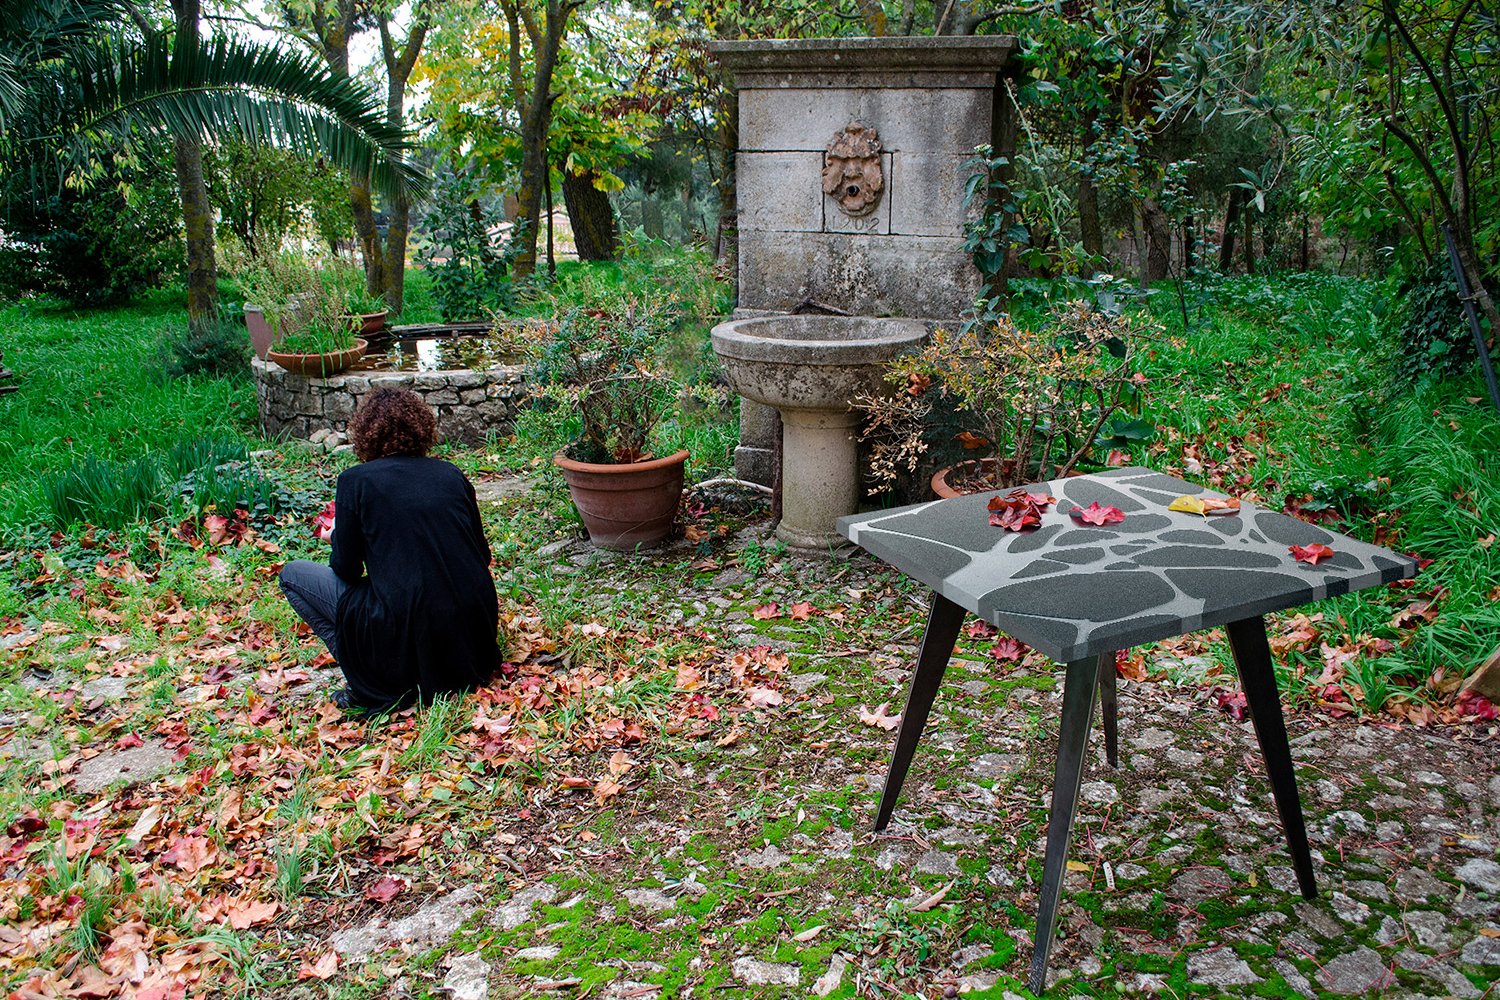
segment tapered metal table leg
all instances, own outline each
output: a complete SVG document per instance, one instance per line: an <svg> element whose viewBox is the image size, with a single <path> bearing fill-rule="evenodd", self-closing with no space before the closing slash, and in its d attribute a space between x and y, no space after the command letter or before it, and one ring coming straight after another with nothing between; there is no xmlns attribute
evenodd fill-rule
<svg viewBox="0 0 1500 1000"><path fill-rule="evenodd" d="M878 832L888 825L898 795L954 647L965 612L959 605L933 592L926 629L913 674L896 744L873 828Z"/></svg>
<svg viewBox="0 0 1500 1000"><path fill-rule="evenodd" d="M1047 841L1029 986L1034 993L1040 994L1045 985L1048 958L1055 927L1072 825L1075 814L1092 720L1092 712L1099 675L1099 658L1087 658L1067 664L1055 778L1048 824Z"/></svg>
<svg viewBox="0 0 1500 1000"><path fill-rule="evenodd" d="M1316 897L1316 886L1290 749L1275 678L1273 662L1262 616L1230 623L1227 628L1233 655L1271 783L1273 796L1277 806L1302 894L1308 900Z"/></svg>
<svg viewBox="0 0 1500 1000"><path fill-rule="evenodd" d="M1110 767L1115 768L1119 767L1118 744L1116 670L1116 654L1111 652L1100 655L1098 659L1098 681L1107 761Z"/></svg>

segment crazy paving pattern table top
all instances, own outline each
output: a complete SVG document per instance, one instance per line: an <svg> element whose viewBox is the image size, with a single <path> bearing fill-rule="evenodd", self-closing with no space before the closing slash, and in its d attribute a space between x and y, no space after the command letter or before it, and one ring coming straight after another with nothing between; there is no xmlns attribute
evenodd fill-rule
<svg viewBox="0 0 1500 1000"><path fill-rule="evenodd" d="M1018 533L990 525L987 507L991 492L840 518L837 529L848 539L957 604L1060 662L1138 645L1414 576L1418 568L1411 558L1245 502L1238 514L1209 516L1167 510L1180 495L1223 499L1224 495L1145 468L1132 467L1023 487L1058 498L1038 527ZM1125 520L1101 527L1080 523L1068 511L1095 503L1123 511ZM1295 560L1288 547L1314 543L1329 545L1336 554L1313 565Z"/></svg>

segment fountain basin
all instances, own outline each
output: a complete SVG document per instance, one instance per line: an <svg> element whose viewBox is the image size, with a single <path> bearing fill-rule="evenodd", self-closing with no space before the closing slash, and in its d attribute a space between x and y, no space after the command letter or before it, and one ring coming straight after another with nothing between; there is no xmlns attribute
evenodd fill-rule
<svg viewBox="0 0 1500 1000"><path fill-rule="evenodd" d="M289 373L258 358L252 358L260 428L269 437L309 439L322 430L344 432L362 396L373 388L387 386L411 389L423 397L437 415L440 438L469 447L483 446L490 437L512 435L515 419L530 394L525 380L524 349L518 346L522 338L546 332L546 323L522 320L497 333L490 324L390 327L386 337L373 343L360 367L326 378L307 378Z"/></svg>
<svg viewBox="0 0 1500 1000"><path fill-rule="evenodd" d="M886 365L898 355L918 348L929 334L927 323L908 319L807 315L777 315L731 321L716 326L711 333L713 348L725 366L731 383L742 396L778 409L782 424L782 519L776 530L779 538L803 554L825 556L842 548L845 542L835 529L836 519L859 509L858 434L860 415L853 405L855 398L891 391L883 376Z"/></svg>
<svg viewBox="0 0 1500 1000"><path fill-rule="evenodd" d="M740 395L777 408L848 411L854 397L881 392L884 366L898 355L917 348L928 336L927 324L909 319L812 315L776 315L731 321L715 326L711 334L714 350L726 367L732 384Z"/></svg>

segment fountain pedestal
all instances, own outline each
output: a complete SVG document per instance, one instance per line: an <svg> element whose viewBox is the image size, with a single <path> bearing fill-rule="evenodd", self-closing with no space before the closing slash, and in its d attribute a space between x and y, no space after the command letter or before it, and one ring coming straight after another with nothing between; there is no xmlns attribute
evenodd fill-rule
<svg viewBox="0 0 1500 1000"><path fill-rule="evenodd" d="M858 511L859 496L857 435L861 416L851 403L858 397L890 391L883 377L885 365L897 355L921 345L929 331L922 321L882 318L803 315L784 315L738 320L717 325L712 332L713 347L725 366L734 389L746 398L776 408L782 416L782 519L776 534L790 547L804 554L826 555L846 544L834 527L837 518Z"/></svg>

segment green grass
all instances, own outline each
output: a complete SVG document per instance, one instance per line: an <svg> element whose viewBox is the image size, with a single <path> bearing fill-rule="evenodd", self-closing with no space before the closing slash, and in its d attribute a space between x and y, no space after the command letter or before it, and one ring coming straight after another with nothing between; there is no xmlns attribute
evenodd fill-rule
<svg viewBox="0 0 1500 1000"><path fill-rule="evenodd" d="M187 323L182 289L170 288L151 294L129 307L81 312L32 301L0 307L5 364L19 375L20 391L0 397L0 422L7 430L0 438L0 525L12 528L41 521L45 509L43 477L59 475L88 457L117 462L166 453L183 441L212 434L244 439L252 432L255 415L254 388L248 374L237 378L188 377L169 379L162 377L153 360L162 337Z"/></svg>

